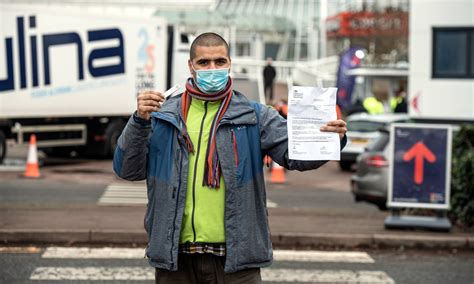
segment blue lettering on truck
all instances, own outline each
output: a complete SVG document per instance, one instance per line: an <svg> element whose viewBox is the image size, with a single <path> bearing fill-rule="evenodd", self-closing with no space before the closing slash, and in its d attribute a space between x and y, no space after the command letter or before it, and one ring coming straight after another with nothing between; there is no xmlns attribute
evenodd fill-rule
<svg viewBox="0 0 474 284"><path fill-rule="evenodd" d="M125 73L124 42L122 32L117 28L91 30L87 31L87 42L95 42L105 40L117 40L119 45L111 47L98 48L91 50L87 58L87 69L92 77L101 77ZM50 85L52 81L50 70L50 47L72 44L76 46L78 67L77 65L77 80L84 80L83 40L78 33L73 31L53 34L46 34L42 36L42 40L43 44L41 48L43 61L44 83L45 86ZM17 17L16 26L18 65L18 73L20 81L20 88L24 89L28 87L27 74L28 69L26 60L25 31L24 17ZM5 61L7 73L6 79L0 79L0 92L10 91L15 89L15 74L13 40L12 36L4 39L5 43L5 60L0 60L0 64ZM31 61L30 65L32 81L30 86L35 87L39 86L38 73L38 58L37 35L30 35L30 44L29 48ZM94 66L94 61L111 57L119 58L118 63L98 66ZM36 28L36 16L29 16L29 29L32 30Z"/></svg>

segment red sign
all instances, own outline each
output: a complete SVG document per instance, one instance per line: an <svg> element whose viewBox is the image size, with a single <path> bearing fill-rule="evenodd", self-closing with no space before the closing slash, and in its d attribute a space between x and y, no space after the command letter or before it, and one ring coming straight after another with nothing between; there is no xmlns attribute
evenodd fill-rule
<svg viewBox="0 0 474 284"><path fill-rule="evenodd" d="M408 36L408 13L393 11L381 13L376 13L365 11L359 12L343 12L328 18L326 21L327 38L344 37L354 37L377 36Z"/></svg>

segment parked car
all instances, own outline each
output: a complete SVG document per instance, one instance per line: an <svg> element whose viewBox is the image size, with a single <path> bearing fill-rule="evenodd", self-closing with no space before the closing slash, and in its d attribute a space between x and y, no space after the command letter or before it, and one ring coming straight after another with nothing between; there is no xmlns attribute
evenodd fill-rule
<svg viewBox="0 0 474 284"><path fill-rule="evenodd" d="M365 201L377 205L381 211L387 209L386 205L388 184L389 146L389 131L386 129L381 129L378 133L378 137L368 144L365 151L357 157L357 169L355 174L351 178L351 189L356 202Z"/></svg>
<svg viewBox="0 0 474 284"><path fill-rule="evenodd" d="M347 117L347 126L348 130L346 134L348 139L348 143L341 153L340 168L343 170L349 171L355 163L358 155L364 152L364 149L375 139L380 135L379 129L382 129L395 122L403 122L408 120L409 118L408 114L402 113L393 113L377 115L370 115L366 113L357 113Z"/></svg>

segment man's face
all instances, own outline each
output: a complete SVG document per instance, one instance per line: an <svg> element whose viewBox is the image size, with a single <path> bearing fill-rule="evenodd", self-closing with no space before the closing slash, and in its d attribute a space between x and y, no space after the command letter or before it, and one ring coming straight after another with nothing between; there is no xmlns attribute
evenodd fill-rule
<svg viewBox="0 0 474 284"><path fill-rule="evenodd" d="M195 70L217 69L230 68L231 64L231 61L227 54L227 51L224 45L220 46L197 46L195 52L195 58L188 60L188 65L190 72L195 79L196 77ZM194 70L193 69L194 65Z"/></svg>

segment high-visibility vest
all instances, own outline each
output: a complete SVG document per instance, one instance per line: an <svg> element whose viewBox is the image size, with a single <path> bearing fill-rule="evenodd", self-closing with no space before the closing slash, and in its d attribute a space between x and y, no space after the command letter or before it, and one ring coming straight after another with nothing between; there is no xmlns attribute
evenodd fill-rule
<svg viewBox="0 0 474 284"><path fill-rule="evenodd" d="M378 100L374 97L369 97L365 99L364 98L363 105L365 109L366 109L369 114L381 114L385 113L385 111L383 103Z"/></svg>
<svg viewBox="0 0 474 284"><path fill-rule="evenodd" d="M369 114L381 114L386 113L383 103L375 98L376 97L368 97L363 101L363 105ZM392 113L398 104L398 100L395 98L391 98L390 101L390 106Z"/></svg>

